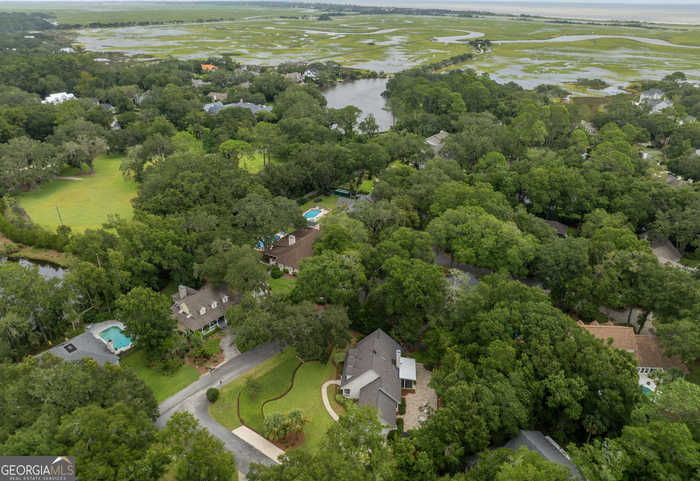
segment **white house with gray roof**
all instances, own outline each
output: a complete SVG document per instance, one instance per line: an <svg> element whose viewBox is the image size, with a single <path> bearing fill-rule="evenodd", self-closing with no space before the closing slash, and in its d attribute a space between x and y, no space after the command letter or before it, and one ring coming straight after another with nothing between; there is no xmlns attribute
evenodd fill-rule
<svg viewBox="0 0 700 481"><path fill-rule="evenodd" d="M359 405L370 405L376 407L381 422L391 427L395 426L396 413L402 397L402 389L413 389L416 381L416 363L414 359L403 357L400 345L380 328L364 338L348 351L345 360L340 386L341 392L346 398L358 400Z"/></svg>

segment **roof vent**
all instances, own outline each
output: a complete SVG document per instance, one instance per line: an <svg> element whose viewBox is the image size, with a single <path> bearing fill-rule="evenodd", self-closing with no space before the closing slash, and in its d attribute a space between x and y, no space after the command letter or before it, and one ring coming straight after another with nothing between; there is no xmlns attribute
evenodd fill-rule
<svg viewBox="0 0 700 481"><path fill-rule="evenodd" d="M199 312L201 316L205 315L206 311L206 307L202 306L204 307L201 307Z"/></svg>

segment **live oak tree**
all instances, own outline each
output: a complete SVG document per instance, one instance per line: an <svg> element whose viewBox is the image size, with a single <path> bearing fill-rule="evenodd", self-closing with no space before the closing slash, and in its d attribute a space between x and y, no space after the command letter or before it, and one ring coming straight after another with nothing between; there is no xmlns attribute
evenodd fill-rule
<svg viewBox="0 0 700 481"><path fill-rule="evenodd" d="M156 429L152 422L144 412L136 410L122 403L117 403L107 409L94 404L78 408L73 412L62 417L55 434L57 444L54 449L76 457L76 465L81 479L88 481L106 480L123 481L157 481L163 473L149 465L150 458L143 454L155 439Z"/></svg>
<svg viewBox="0 0 700 481"><path fill-rule="evenodd" d="M466 481L488 481L492 480L499 481L568 481L572 479L569 468L545 459L542 455L523 446L515 452L509 449L501 449L480 453L478 462L470 468L462 479ZM452 481L457 481L461 477L455 476Z"/></svg>
<svg viewBox="0 0 700 481"><path fill-rule="evenodd" d="M324 303L348 305L357 299L361 288L365 286L366 280L365 273L358 254L351 252L340 254L328 250L322 254L302 261L301 269L290 297L296 301L307 300Z"/></svg>
<svg viewBox="0 0 700 481"><path fill-rule="evenodd" d="M116 417L128 412L126 421L125 432L137 426L138 436L152 437L152 421L157 417L158 405L149 388L130 371L108 364L103 367L89 359L73 362L66 362L46 353L40 358L30 358L18 364L0 364L0 379L4 389L0 392L0 405L13 406L12 415L3 416L0 420L0 452L4 455L42 455L48 452L60 450L56 439L62 419L82 407L102 418L105 410L119 404L114 413ZM74 445L89 441L89 436L71 434L73 423L66 419L65 442ZM111 436L104 427L111 425L109 420L86 428L92 436ZM139 459L143 454L137 447L135 451L125 442L116 451L117 456L122 449L124 455ZM117 421L113 428L115 432L121 428ZM106 454L105 460L113 459L111 454ZM134 446L141 446L141 441L137 439ZM94 463L101 463L101 459L94 459Z"/></svg>
<svg viewBox="0 0 700 481"><path fill-rule="evenodd" d="M384 281L377 286L371 293L366 307L367 315L374 318L383 315L388 322L394 336L405 341L415 341L428 316L437 312L443 307L446 293L446 285L443 274L438 266L426 263L418 259L407 259L399 257L392 257L384 263L383 269L386 274Z"/></svg>
<svg viewBox="0 0 700 481"><path fill-rule="evenodd" d="M516 275L524 275L527 271L527 266L534 258L537 242L534 237L522 233L514 223L503 221L488 213L482 207L462 207L448 210L432 221L427 228L438 247L451 254L456 261L496 270L506 270Z"/></svg>
<svg viewBox="0 0 700 481"><path fill-rule="evenodd" d="M198 421L189 413L178 412L174 414L168 421L164 430L159 433L156 441L160 444L154 448L156 452L161 451L165 453L169 459L170 468L175 472L175 481L230 481L237 473L234 455L227 449L221 441L213 436L207 429L200 427Z"/></svg>
<svg viewBox="0 0 700 481"><path fill-rule="evenodd" d="M298 304L290 304L281 299L273 297L259 300L247 296L240 304L228 310L226 317L236 338L237 347L243 352L272 339L278 340L285 346L293 347L299 357L305 360L327 360L335 346L342 349L349 341L348 331L350 322L343 307L328 305L321 309L309 302L302 302Z"/></svg>
<svg viewBox="0 0 700 481"><path fill-rule="evenodd" d="M64 316L64 308L68 302L67 291L56 279L46 280L39 273L36 267L27 268L16 263L0 264L0 283L2 291L0 298L0 359L7 360L19 358L42 343L47 343L60 337L70 324Z"/></svg>
<svg viewBox="0 0 700 481"><path fill-rule="evenodd" d="M134 342L140 345L148 357L153 360L161 358L172 348L172 339L175 334L176 321L171 316L170 307L171 303L166 296L145 287L136 287L118 299L116 305L119 317L124 324L128 335L133 338Z"/></svg>
<svg viewBox="0 0 700 481"><path fill-rule="evenodd" d="M203 263L194 265L194 272L201 280L205 280L219 286L225 285L234 290L242 292L260 292L264 290L269 276L264 266L260 261L260 254L251 247L247 246L235 246L228 240L216 239L211 247L212 253Z"/></svg>

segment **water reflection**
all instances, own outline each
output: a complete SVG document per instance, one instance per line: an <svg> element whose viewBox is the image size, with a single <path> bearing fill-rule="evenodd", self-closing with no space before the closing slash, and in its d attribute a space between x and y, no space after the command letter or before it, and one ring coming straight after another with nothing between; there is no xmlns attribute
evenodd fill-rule
<svg viewBox="0 0 700 481"><path fill-rule="evenodd" d="M337 85L325 91L324 95L327 101L329 108L342 108L351 105L358 107L362 111L361 118L365 118L369 113L373 114L381 131L385 131L390 129L394 122L392 113L386 109L386 99L381 95L385 90L388 79L362 79L350 82L345 82Z"/></svg>
<svg viewBox="0 0 700 481"><path fill-rule="evenodd" d="M49 263L29 260L21 258L19 259L9 259L0 256L0 263L5 261L16 262L25 267L30 267L34 266L38 268L39 274L46 279L63 279L67 271L59 266Z"/></svg>

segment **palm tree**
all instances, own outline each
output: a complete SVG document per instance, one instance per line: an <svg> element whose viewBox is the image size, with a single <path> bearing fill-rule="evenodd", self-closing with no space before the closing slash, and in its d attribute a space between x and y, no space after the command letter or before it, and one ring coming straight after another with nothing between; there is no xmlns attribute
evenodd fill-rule
<svg viewBox="0 0 700 481"><path fill-rule="evenodd" d="M309 420L303 416L303 412L300 410L295 410L290 413L289 414L287 419L289 428L289 430L295 433L297 442L299 440L299 436L304 430L304 426Z"/></svg>
<svg viewBox="0 0 700 481"><path fill-rule="evenodd" d="M265 417L264 425L265 429L265 434L268 439L275 440L279 440L284 438L283 434L286 435L287 427L285 416L279 413L274 413L269 416Z"/></svg>

